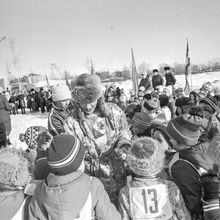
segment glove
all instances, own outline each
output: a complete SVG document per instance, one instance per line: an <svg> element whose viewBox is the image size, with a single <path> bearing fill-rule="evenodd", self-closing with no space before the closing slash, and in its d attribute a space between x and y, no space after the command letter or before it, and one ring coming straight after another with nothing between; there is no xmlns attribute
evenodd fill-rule
<svg viewBox="0 0 220 220"><path fill-rule="evenodd" d="M219 198L219 181L216 175L208 174L201 177L202 188L203 188L204 195L203 197L204 201L214 200L218 200Z"/></svg>

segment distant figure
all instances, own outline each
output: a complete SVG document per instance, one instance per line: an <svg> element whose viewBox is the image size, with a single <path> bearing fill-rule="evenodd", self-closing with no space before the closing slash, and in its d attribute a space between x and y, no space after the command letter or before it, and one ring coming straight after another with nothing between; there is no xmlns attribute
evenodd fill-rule
<svg viewBox="0 0 220 220"><path fill-rule="evenodd" d="M155 91L157 88L157 86L163 86L164 82L164 79L163 78L159 73L157 69L154 69L153 71L152 84Z"/></svg>
<svg viewBox="0 0 220 220"><path fill-rule="evenodd" d="M46 95L42 87L41 87L38 95L40 108L41 108L41 112L44 113L45 112L46 100Z"/></svg>
<svg viewBox="0 0 220 220"><path fill-rule="evenodd" d="M140 82L139 87L143 87L142 86L146 89L144 90L148 90L152 87L151 83L151 80L148 74L146 73L142 73L141 76L142 78Z"/></svg>
<svg viewBox="0 0 220 220"><path fill-rule="evenodd" d="M166 86L172 85L173 87L175 85L176 81L176 80L173 73L170 72L170 67L166 66L168 67L164 67L165 75L166 82Z"/></svg>
<svg viewBox="0 0 220 220"><path fill-rule="evenodd" d="M13 107L11 106L5 96L2 94L3 90L0 86L0 121L3 132L7 133L6 134L6 144L11 144L9 139L9 135L11 131L11 120L9 112L11 111ZM2 138L5 139L5 136ZM3 128L4 125L4 129ZM5 131L3 130L5 129Z"/></svg>

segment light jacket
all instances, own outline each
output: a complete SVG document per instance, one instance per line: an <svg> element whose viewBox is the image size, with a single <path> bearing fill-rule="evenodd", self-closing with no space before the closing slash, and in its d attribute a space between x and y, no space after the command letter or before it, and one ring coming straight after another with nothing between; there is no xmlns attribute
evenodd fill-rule
<svg viewBox="0 0 220 220"><path fill-rule="evenodd" d="M120 215L113 204L111 203L107 194L101 182L97 178L93 177L91 181L89 176L85 174L80 171L78 171L62 176L57 176L50 173L46 179L39 184L35 190L34 196L31 199L28 205L26 219L29 220L34 220L38 219L43 220L72 220L78 217L79 212L84 205L88 198L89 192L91 192L92 208L91 212L101 220L117 220L122 219Z"/></svg>

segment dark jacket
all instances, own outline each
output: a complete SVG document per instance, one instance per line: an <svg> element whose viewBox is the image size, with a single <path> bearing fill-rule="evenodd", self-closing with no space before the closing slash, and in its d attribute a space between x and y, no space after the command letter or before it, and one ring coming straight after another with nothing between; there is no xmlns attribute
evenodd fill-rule
<svg viewBox="0 0 220 220"><path fill-rule="evenodd" d="M200 181L200 177L202 174L197 170L201 169L207 173L208 172L213 171L213 162L206 154L209 144L208 142L203 140L196 145L183 150L179 154L179 158L183 160L178 160L171 166L170 171L172 176L179 187L185 201L187 207L192 215L198 215L201 209L202 205L201 199L202 191Z"/></svg>
<svg viewBox="0 0 220 220"><path fill-rule="evenodd" d="M48 129L51 134L52 135L54 136L62 133L66 133L65 132L63 125L64 127L64 122L68 114L68 112L66 110L57 108L54 104L53 107L51 110L51 111L48 116Z"/></svg>
<svg viewBox="0 0 220 220"><path fill-rule="evenodd" d="M175 85L176 81L176 80L174 76L171 72L167 73L165 75L166 82L166 86L173 85L171 86Z"/></svg>
<svg viewBox="0 0 220 220"><path fill-rule="evenodd" d="M8 102L8 101L4 95L0 94L0 122L9 122L11 120L10 117L9 110L10 112L13 108Z"/></svg>
<svg viewBox="0 0 220 220"><path fill-rule="evenodd" d="M155 75L152 77L152 84L154 89L157 89L155 88L159 85L163 85L164 81L163 77L159 74Z"/></svg>
<svg viewBox="0 0 220 220"><path fill-rule="evenodd" d="M151 82L149 76L145 77L147 78L142 78L140 82L139 87L144 86L145 88L145 90L147 90L151 88Z"/></svg>

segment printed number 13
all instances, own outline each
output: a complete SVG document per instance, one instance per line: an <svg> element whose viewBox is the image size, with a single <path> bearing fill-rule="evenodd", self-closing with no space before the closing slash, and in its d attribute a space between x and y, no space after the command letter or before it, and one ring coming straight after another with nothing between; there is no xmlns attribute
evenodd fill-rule
<svg viewBox="0 0 220 220"><path fill-rule="evenodd" d="M153 214L158 212L158 208L157 191L154 189L149 189L148 188L147 193L143 188L142 193L144 203L145 213L151 212L149 213ZM147 199L148 198L151 200L147 201ZM148 195L147 197L146 192Z"/></svg>

